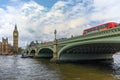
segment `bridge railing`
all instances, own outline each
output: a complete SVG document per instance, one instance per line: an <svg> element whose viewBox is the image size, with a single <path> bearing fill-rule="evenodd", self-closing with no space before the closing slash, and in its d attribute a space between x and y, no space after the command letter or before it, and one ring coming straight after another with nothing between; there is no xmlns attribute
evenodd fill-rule
<svg viewBox="0 0 120 80"><path fill-rule="evenodd" d="M120 26L117 27L112 29L102 31L96 32L90 34L77 36L77 37L70 38L58 43L59 44L70 42L72 41L73 42L77 40L83 41L84 40L96 39L108 37L120 36Z"/></svg>

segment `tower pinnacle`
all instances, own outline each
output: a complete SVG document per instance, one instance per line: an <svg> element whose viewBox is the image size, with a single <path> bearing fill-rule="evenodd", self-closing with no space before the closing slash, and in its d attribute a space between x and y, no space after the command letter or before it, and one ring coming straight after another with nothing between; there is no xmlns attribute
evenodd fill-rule
<svg viewBox="0 0 120 80"><path fill-rule="evenodd" d="M17 25L15 23L15 27L14 31L17 31Z"/></svg>

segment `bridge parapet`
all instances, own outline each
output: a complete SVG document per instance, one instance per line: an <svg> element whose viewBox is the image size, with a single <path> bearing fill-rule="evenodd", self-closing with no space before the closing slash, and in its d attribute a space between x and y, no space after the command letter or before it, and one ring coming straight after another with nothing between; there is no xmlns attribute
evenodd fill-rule
<svg viewBox="0 0 120 80"><path fill-rule="evenodd" d="M84 35L79 36L67 39L61 42L58 42L58 44L62 44L71 42L75 42L79 40L80 41L90 40L94 39L105 38L116 36L120 36L120 26L117 27L112 29L102 31L96 32L90 34Z"/></svg>

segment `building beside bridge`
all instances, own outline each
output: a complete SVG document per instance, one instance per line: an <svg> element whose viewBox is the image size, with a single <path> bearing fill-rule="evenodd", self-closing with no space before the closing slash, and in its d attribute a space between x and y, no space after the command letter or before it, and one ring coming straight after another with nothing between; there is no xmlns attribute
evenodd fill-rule
<svg viewBox="0 0 120 80"><path fill-rule="evenodd" d="M2 55L13 53L18 53L18 33L17 26L15 24L15 28L13 32L13 46L9 44L8 39L9 38L2 38L2 42L0 42L0 54L4 54Z"/></svg>

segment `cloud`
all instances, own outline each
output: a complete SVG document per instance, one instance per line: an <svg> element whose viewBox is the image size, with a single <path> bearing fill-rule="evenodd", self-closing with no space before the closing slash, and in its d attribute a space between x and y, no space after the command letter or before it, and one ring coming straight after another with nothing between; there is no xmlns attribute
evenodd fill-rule
<svg viewBox="0 0 120 80"><path fill-rule="evenodd" d="M0 36L4 36L9 38L9 43L10 41L12 45L12 34L15 24L17 24L19 33L19 46L23 47L24 46L30 42L34 40L43 41L50 41L54 40L54 33L53 35L55 28L57 31L57 38L65 37L69 37L72 35L76 36L78 35L82 35L83 30L92 26L93 25L97 25L104 22L111 21L115 21L120 22L120 18L119 13L120 15L119 6L119 0L109 0L111 1L105 0L70 0L62 1L62 0L57 2L50 8L48 8L37 3L33 0L32 0L28 2L23 2L20 0L11 0L11 2L15 2L17 5L17 6L13 4L9 4L4 8L0 8L0 32ZM19 5L18 3L19 1Z"/></svg>
<svg viewBox="0 0 120 80"><path fill-rule="evenodd" d="M99 0L94 0L94 9L95 7L93 14L92 12L91 20L94 20L99 21L97 20L101 21L99 20L110 21L115 21L120 22L120 18L119 20L120 17L119 15L120 13L119 8L120 6L119 5L120 1L118 0L109 0L111 1L107 0L101 0L103 1Z"/></svg>

